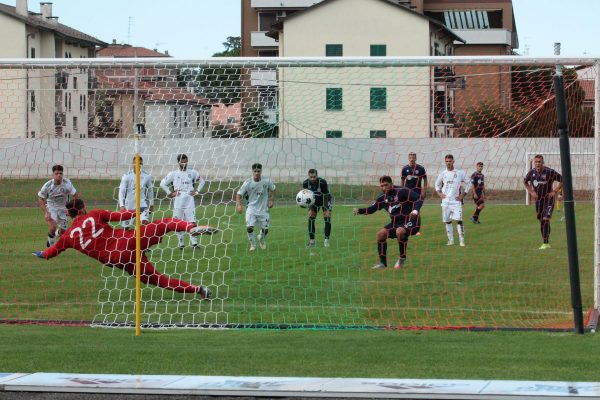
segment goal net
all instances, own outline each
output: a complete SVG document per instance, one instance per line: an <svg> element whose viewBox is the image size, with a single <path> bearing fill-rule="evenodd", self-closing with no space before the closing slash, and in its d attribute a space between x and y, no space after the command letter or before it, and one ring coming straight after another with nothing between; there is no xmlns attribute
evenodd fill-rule
<svg viewBox="0 0 600 400"><path fill-rule="evenodd" d="M63 234L45 218L44 207L52 218L74 192L64 179L69 179L88 211L131 209L132 166L136 136L139 142L146 221L158 221L146 228L141 297L143 327L218 327L362 329L522 328L526 329L569 328L572 324L565 230L557 204L548 228L541 227L534 204L525 205L523 183L534 154L543 154L546 166L561 173L553 84L554 64L563 64L568 111L583 302L585 311L597 308L594 274L597 262L598 191L594 93L599 82L593 60L514 58L373 58L359 59L214 59L197 61L128 59L36 60L3 61L0 65L0 244L0 320L7 323L61 323L130 326L135 322L135 281L130 256L134 243L125 217L90 221L66 219ZM316 216L296 204L295 197L305 184L317 193ZM215 234L190 235L191 226L178 220L218 229ZM458 223L462 193L476 182L478 199L469 191L462 202L462 223ZM380 186L381 176L390 176L392 189L384 195ZM53 165L64 167L63 183L53 175ZM452 180L447 173L447 154L453 155ZM261 181L255 181L257 163L262 165ZM436 189L448 196L446 209ZM463 176L463 189L453 187ZM264 208L270 195L274 207ZM414 188L422 185L423 200ZM414 152L417 166L408 160ZM482 162L481 176L474 175Z"/></svg>

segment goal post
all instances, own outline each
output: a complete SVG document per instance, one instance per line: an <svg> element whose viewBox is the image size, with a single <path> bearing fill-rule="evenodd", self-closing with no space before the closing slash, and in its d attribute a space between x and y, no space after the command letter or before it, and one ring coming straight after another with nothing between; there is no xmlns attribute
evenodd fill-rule
<svg viewBox="0 0 600 400"><path fill-rule="evenodd" d="M571 317L565 233L558 218L553 218L551 228L540 226L527 197L523 205L523 181L533 154L543 154L549 167L560 170L552 78L555 64L564 65L580 254L583 303L586 310L598 310L599 230L598 60L587 58L508 57L216 58L205 60L162 59L0 60L0 241L5 251L0 268L0 320L12 323L74 323L133 328L138 318L142 327L226 327L356 329L440 329L455 328L510 329L570 329ZM121 185L127 185L136 152L141 157L140 202L136 224L160 220L166 230L140 242L141 267L131 266L128 259L100 260L71 248L47 261L32 257L30 252L44 250L52 232L37 201L43 185L53 179L52 166L59 163L90 209L120 210ZM408 207L420 207L419 231L398 241L396 227L387 230L387 258L382 258L384 246L376 234L392 220L384 210L365 215L385 204L368 209L381 196L380 177L389 176L397 186L423 182L421 171L408 160L411 152L428 177L423 201L408 194L399 195ZM484 182L476 200L469 191L462 206L462 224L445 225L435 182L447 168L446 155L453 154L456 170L464 171L464 187ZM326 182L333 202L313 214L295 204L295 196L313 171ZM246 215L252 194L241 190L242 212L238 214L236 197L246 180L257 196L271 187L253 183L257 163L262 165L261 174L275 185L273 208ZM172 218L218 229L214 235L190 236L188 224L171 224ZM105 227L124 237L132 234L125 223L114 221ZM118 255L130 254L129 243L103 249ZM134 272L141 272L140 298L136 297ZM551 249L539 250L545 235L550 235ZM483 178L475 175L481 162Z"/></svg>

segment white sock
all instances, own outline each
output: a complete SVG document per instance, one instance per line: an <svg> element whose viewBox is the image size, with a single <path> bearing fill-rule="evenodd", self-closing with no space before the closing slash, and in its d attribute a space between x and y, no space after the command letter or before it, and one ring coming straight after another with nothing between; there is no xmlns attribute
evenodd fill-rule
<svg viewBox="0 0 600 400"><path fill-rule="evenodd" d="M190 243L193 247L194 246L198 244L198 240L197 237L191 236L190 237Z"/></svg>
<svg viewBox="0 0 600 400"><path fill-rule="evenodd" d="M463 242L464 242L465 238L464 233L464 228L463 224L457 224L457 228L459 236L460 241Z"/></svg>
<svg viewBox="0 0 600 400"><path fill-rule="evenodd" d="M446 224L446 230L449 243L454 241L453 230L453 226L450 222L450 224Z"/></svg>
<svg viewBox="0 0 600 400"><path fill-rule="evenodd" d="M184 244L184 232L177 232L178 240L179 240L179 244L182 245Z"/></svg>
<svg viewBox="0 0 600 400"><path fill-rule="evenodd" d="M249 241L254 248L256 246L256 242L255 233L253 232L249 233L247 233Z"/></svg>

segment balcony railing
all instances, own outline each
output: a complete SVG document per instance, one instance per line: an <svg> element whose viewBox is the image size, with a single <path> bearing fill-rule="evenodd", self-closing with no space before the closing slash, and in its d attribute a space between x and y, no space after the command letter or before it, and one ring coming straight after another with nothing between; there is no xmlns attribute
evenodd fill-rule
<svg viewBox="0 0 600 400"><path fill-rule="evenodd" d="M278 43L272 38L266 36L267 31L252 31L251 34L251 47L257 47L266 48L264 47L274 48L274 49L278 47Z"/></svg>
<svg viewBox="0 0 600 400"><path fill-rule="evenodd" d="M486 44L495 45L499 44L513 46L513 34L509 30L503 29L455 29L452 31L465 40L467 45L484 45Z"/></svg>

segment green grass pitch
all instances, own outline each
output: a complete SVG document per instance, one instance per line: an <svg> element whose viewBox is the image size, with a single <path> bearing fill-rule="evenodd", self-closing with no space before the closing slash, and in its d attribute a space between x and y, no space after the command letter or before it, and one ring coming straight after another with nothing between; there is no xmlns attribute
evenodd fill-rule
<svg viewBox="0 0 600 400"><path fill-rule="evenodd" d="M538 251L541 240L533 206L490 203L482 215L482 224L474 225L465 218L467 247L447 246L438 199L428 199L422 211L422 235L409 240L407 269L372 271L369 267L376 262L375 232L389 220L384 211L370 216L352 216L350 207L359 205L358 201L339 201L334 208L331 248L322 247L322 215L317 218L317 249L307 249L306 212L291 203L296 186L282 186L272 213L267 251L248 252L243 215L235 213L233 204L198 206L198 221L219 227L222 232L215 236L202 238L200 249L176 249L176 237L170 233L152 252L151 259L159 270L181 279L210 286L216 298L211 302L143 285L143 323L158 325L197 325L214 324L227 326L357 328L383 327L409 329L416 327L435 328L461 327L510 328L570 327L572 316L564 223L557 212L552 222L551 251ZM32 193L41 182L25 180L17 185L26 187L21 191L10 191L0 212L1 245L0 320L93 321L99 323L133 323L134 281L130 276L71 250L48 262L31 257L31 251L43 249L46 228L40 210L32 206L31 199L18 193ZM583 203L576 206L581 276L584 308L591 307L593 294L592 205ZM99 206L114 208L115 181L81 181L79 191ZM335 198L360 198L360 205L367 205L373 193L357 187L341 187ZM393 265L398 249L391 239L388 243L389 265ZM154 217L170 216L165 202L157 207ZM470 215L472 204L466 203L465 215Z"/></svg>

